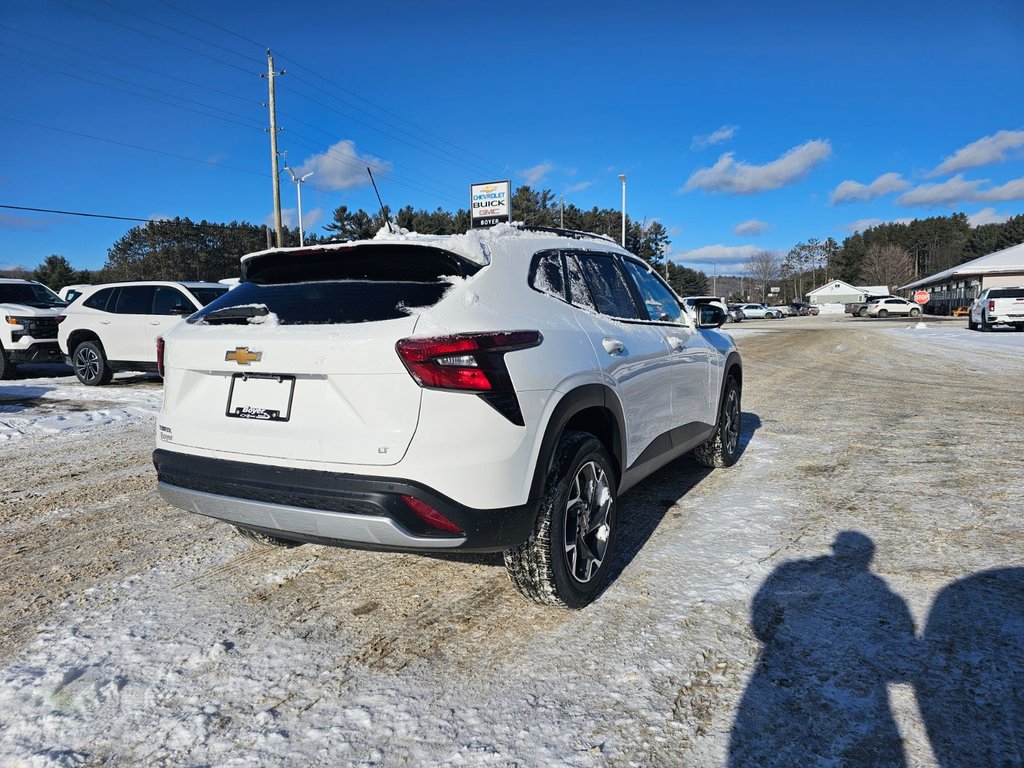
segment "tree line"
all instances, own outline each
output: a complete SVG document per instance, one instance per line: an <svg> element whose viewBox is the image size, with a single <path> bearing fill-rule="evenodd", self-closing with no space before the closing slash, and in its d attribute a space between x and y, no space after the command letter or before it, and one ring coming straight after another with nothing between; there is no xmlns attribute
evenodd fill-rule
<svg viewBox="0 0 1024 768"><path fill-rule="evenodd" d="M153 221L132 228L108 250L106 262L100 270L74 270L63 256L51 255L31 273L23 270L9 276L30 276L56 289L69 284L148 279L213 281L238 275L240 256L268 247L267 228L246 222L219 223L176 218ZM431 211L406 206L393 212L387 207L372 213L342 205L334 210L332 220L323 227L324 234L306 233L306 244L369 239L389 221L399 227L424 234L450 235L468 232L471 223L467 208L452 213L441 208ZM585 210L571 204L559 206L551 189L535 190L525 185L515 189L511 203L514 219L531 226L568 228L608 235L618 243L622 224L622 211L596 208ZM681 295L703 294L708 290L707 274L665 261L670 241L665 227L658 221L638 221L626 216L626 248L658 269ZM299 246L298 229L284 227L283 246Z"/></svg>
<svg viewBox="0 0 1024 768"><path fill-rule="evenodd" d="M966 214L956 213L906 222L877 224L846 237L841 244L831 237L821 240L812 237L793 246L787 253L763 249L753 254L741 268L744 286L733 298L768 300L771 287L780 287L779 300L803 300L807 292L834 278L856 285L887 285L890 289L1006 247L1024 242L1024 214L1005 221L972 227ZM223 223L178 218L154 221L132 228L109 248L104 266L98 270L75 270L62 255L51 255L33 270L8 270L4 276L32 277L56 289L69 284L149 279L213 281L237 275L241 255L268 247L268 228L247 222ZM415 209L411 206L370 212L341 205L335 209L322 234L307 233L304 240L310 244L371 238L389 220L399 227L424 234L460 234L470 229L469 210ZM561 205L553 191L522 185L515 190L511 203L513 218L529 226L561 227L607 235L617 242L621 238L622 212L611 208L582 209L572 204ZM680 295L709 294L710 282L707 274L666 260L670 239L662 222L626 218L626 248L656 268ZM300 237L297 228L283 228L284 246L298 246Z"/></svg>

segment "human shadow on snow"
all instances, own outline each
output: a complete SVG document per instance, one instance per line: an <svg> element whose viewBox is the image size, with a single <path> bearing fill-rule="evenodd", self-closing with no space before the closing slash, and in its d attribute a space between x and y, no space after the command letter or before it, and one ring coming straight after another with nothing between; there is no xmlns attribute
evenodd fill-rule
<svg viewBox="0 0 1024 768"><path fill-rule="evenodd" d="M1023 766L1024 755L1024 568L981 573L945 587L934 603L921 640L917 638L907 605L869 568L875 545L865 534L849 531L838 534L830 556L783 563L768 577L753 600L751 614L752 630L763 644L757 665L734 718L729 749L729 768L780 766L906 766L907 761L889 702L887 684L895 682L911 683L939 766Z"/></svg>

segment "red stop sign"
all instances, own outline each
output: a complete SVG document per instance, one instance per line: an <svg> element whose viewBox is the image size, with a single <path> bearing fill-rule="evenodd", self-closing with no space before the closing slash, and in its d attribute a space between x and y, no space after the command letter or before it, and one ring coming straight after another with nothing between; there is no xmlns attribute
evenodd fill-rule
<svg viewBox="0 0 1024 768"><path fill-rule="evenodd" d="M927 304L930 299L930 295L928 291L920 290L914 293L914 301L921 305Z"/></svg>

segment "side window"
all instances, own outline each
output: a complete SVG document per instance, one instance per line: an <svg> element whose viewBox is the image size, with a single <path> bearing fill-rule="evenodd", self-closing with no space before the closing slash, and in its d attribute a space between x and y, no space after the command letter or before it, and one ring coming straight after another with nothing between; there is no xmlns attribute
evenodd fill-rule
<svg viewBox="0 0 1024 768"><path fill-rule="evenodd" d="M115 311L118 314L137 314L141 315L150 314L154 286L130 286L121 288L120 294L117 299Z"/></svg>
<svg viewBox="0 0 1024 768"><path fill-rule="evenodd" d="M579 258L585 280L590 289L599 312L614 317L629 319L639 319L637 309L623 274L620 270L613 256L604 254L582 253Z"/></svg>
<svg viewBox="0 0 1024 768"><path fill-rule="evenodd" d="M170 311L176 306L183 305L189 307L191 311L195 305L186 296L176 289L168 286L156 286L154 295L151 315L169 315L174 314Z"/></svg>
<svg viewBox="0 0 1024 768"><path fill-rule="evenodd" d="M566 254L566 262L570 302L575 306L596 312L597 308L587 284L577 258L574 254Z"/></svg>
<svg viewBox="0 0 1024 768"><path fill-rule="evenodd" d="M681 322L682 310L678 302L670 290L654 275L644 267L626 258L624 262L628 274L632 277L641 296L649 319L653 321L672 322Z"/></svg>
<svg viewBox="0 0 1024 768"><path fill-rule="evenodd" d="M540 252L535 256L530 278L530 286L543 293L551 295L564 301L566 297L565 290L565 281L563 276L561 255L559 251Z"/></svg>
<svg viewBox="0 0 1024 768"><path fill-rule="evenodd" d="M115 289L106 288L98 291L88 298L83 301L83 306L103 311L106 311L108 300Z"/></svg>

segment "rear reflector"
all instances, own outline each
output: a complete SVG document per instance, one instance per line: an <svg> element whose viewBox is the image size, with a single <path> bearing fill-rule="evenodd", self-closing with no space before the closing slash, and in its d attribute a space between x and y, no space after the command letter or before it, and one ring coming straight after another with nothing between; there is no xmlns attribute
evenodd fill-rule
<svg viewBox="0 0 1024 768"><path fill-rule="evenodd" d="M424 502L411 496L401 495L402 500L414 513L421 520L433 528L443 531L460 535L464 535L464 531L451 521L439 512Z"/></svg>
<svg viewBox="0 0 1024 768"><path fill-rule="evenodd" d="M165 342L162 336L156 338L157 358L157 370L160 377L164 377L164 360Z"/></svg>
<svg viewBox="0 0 1024 768"><path fill-rule="evenodd" d="M539 345L543 338L538 330L489 333L474 333L432 338L408 338L396 342L396 350L410 374L423 387L476 392L509 392L513 389L504 360L504 353Z"/></svg>

